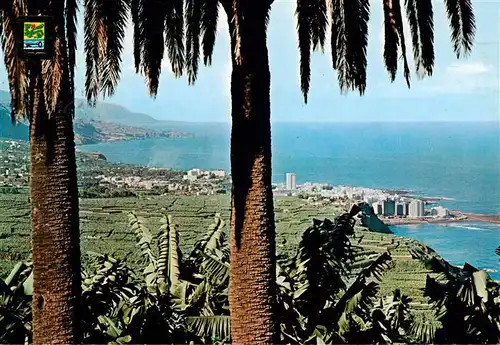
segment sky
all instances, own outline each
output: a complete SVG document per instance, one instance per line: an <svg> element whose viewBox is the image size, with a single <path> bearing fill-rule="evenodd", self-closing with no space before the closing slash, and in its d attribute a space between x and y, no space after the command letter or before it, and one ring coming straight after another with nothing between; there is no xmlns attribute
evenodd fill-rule
<svg viewBox="0 0 500 345"><path fill-rule="evenodd" d="M472 54L465 59L457 60L450 42L450 31L443 1L434 1L435 40L435 69L433 77L419 80L413 72L411 90L407 89L402 73L401 63L395 83L391 83L383 63L383 28L382 1L372 1L369 30L367 89L365 95L361 97L356 91L342 96L338 85L336 73L331 66L330 46L325 47L325 53L315 52L312 58L311 86L307 105L304 104L300 89L295 9L297 1L275 0L272 6L268 36L271 76L271 109L273 122L420 122L443 121L500 121L499 71L500 67L500 3L496 0L472 0L476 17L476 40ZM166 57L157 98L153 99L149 96L142 76L136 74L133 67L132 28L128 27L125 39L121 80L115 95L104 101L121 105L132 111L144 113L163 120L207 122L230 122L230 78L229 35L224 11L220 9L218 32L212 66L200 68L196 84L190 87L185 76L175 80L171 72ZM77 55L77 96L83 97L85 65L83 51L83 17L80 13L79 26L79 49ZM7 90L7 79L3 63L0 72L0 89ZM406 26L407 54L411 59L411 40Z"/></svg>

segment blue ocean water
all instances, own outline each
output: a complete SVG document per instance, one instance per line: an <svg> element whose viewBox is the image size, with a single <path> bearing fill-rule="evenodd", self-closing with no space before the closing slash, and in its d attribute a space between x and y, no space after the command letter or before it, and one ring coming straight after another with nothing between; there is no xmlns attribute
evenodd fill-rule
<svg viewBox="0 0 500 345"><path fill-rule="evenodd" d="M490 276L496 280L500 280L500 266L499 257L495 255L495 249L499 244L500 224L495 224L479 222L477 223L458 223L436 224L424 224L414 225L392 226L391 229L395 234L416 239L425 243L435 250L448 261L453 265L462 266L466 262L480 269L495 270L496 272L489 272Z"/></svg>
<svg viewBox="0 0 500 345"><path fill-rule="evenodd" d="M493 214L500 213L500 132L499 123L431 123L315 124L279 124L273 124L273 182L284 182L285 172L297 172L297 183L310 182L320 182L392 189L406 189L422 195L450 197L455 200L442 203L446 206L466 212ZM109 160L151 166L184 169L198 168L211 169L222 168L229 171L229 127L225 124L181 126L177 129L195 133L195 138L172 138L109 143L81 146L82 150L102 152Z"/></svg>
<svg viewBox="0 0 500 345"><path fill-rule="evenodd" d="M500 214L500 123L380 123L346 124L332 123L310 124L274 123L273 128L273 182L284 182L286 172L296 172L297 183L312 182L360 186L385 189L406 189L420 195L441 196L454 199L440 203L444 206L466 212L489 214ZM188 169L194 168L211 169L222 168L229 171L229 126L225 124L207 124L203 125L179 125L175 130L195 133L193 138L174 138L97 144L79 147L87 151L99 151L111 160L157 167ZM408 230L406 235L424 241L449 260L467 260L471 264L491 268L499 263L493 249L500 244L500 229L495 226L484 232L448 225L444 227L435 224L417 227L415 231ZM398 227L398 233L413 227Z"/></svg>

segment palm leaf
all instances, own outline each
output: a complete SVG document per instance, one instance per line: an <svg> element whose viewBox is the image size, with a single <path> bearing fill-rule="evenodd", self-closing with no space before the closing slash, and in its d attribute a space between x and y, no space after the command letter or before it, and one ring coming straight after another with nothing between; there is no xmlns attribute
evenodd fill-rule
<svg viewBox="0 0 500 345"><path fill-rule="evenodd" d="M444 0L448 18L450 23L451 35L451 39L454 51L456 55L458 59L463 55L467 55L471 51L474 39L476 27L475 24L475 17L473 12L471 0Z"/></svg>
<svg viewBox="0 0 500 345"><path fill-rule="evenodd" d="M394 10L394 2L397 2L399 0L383 0L384 18L384 60L386 68L389 73L391 81L392 83L395 79L397 70L397 62L399 42L398 31L396 25L395 15Z"/></svg>
<svg viewBox="0 0 500 345"><path fill-rule="evenodd" d="M136 73L139 73L142 60L143 50L143 37L145 36L144 31L144 26L142 25L141 18L143 18L143 0L131 0L131 9L133 29L133 46L134 64Z"/></svg>
<svg viewBox="0 0 500 345"><path fill-rule="evenodd" d="M188 82L190 85L194 84L197 76L200 51L200 34L201 36L200 27L202 2L195 0L187 0L185 13L186 17L186 63L188 78Z"/></svg>
<svg viewBox="0 0 500 345"><path fill-rule="evenodd" d="M410 30L412 36L413 56L416 69L417 73L419 73L422 64L421 59L420 36L419 27L418 23L417 16L416 4L417 0L405 0L405 4L407 17Z"/></svg>
<svg viewBox="0 0 500 345"><path fill-rule="evenodd" d="M77 47L76 43L77 31L77 24L78 4L77 0L67 0L66 3L65 13L66 21L66 34L67 40L68 60L70 75L70 86L73 87L74 73L76 58L75 58Z"/></svg>
<svg viewBox="0 0 500 345"><path fill-rule="evenodd" d="M26 62L18 57L16 50L15 31L17 18L26 14L26 9L24 6L24 1L17 0L12 2L5 1L1 4L2 30L2 47L11 96L11 118L13 122L21 121L26 116L27 112L28 83L27 74L27 69Z"/></svg>
<svg viewBox="0 0 500 345"><path fill-rule="evenodd" d="M307 103L307 98L309 90L311 69L310 71L311 43L311 24L312 10L310 2L306 0L297 0L297 6L296 10L297 20L298 41L300 57L300 71L301 89L304 98L304 102Z"/></svg>
<svg viewBox="0 0 500 345"><path fill-rule="evenodd" d="M103 28L106 32L105 37L106 41L100 44L105 45L105 58L101 60L100 72L101 78L101 83L100 90L107 96L112 96L116 89L119 79L121 70L120 66L121 62L121 57L123 50L123 43L128 16L129 8L129 0L118 0L108 1L103 1L98 15L103 17L99 20L102 22Z"/></svg>
<svg viewBox="0 0 500 345"><path fill-rule="evenodd" d="M416 3L416 7L420 41L421 53L421 61L423 69L428 76L432 76L434 65L434 28L433 15L432 0L418 0Z"/></svg>
<svg viewBox="0 0 500 345"><path fill-rule="evenodd" d="M404 74L408 87L410 86L410 73L406 53L406 47L403 26L400 3L399 0L383 0L384 16L385 39L384 48L384 61L392 83L395 79L398 66L398 51L400 47L401 49L404 66Z"/></svg>
<svg viewBox="0 0 500 345"><path fill-rule="evenodd" d="M300 68L301 88L304 98L304 102L307 103L310 80L310 62L311 50L321 49L323 51L326 35L326 31L328 24L326 0L297 0L296 14L297 18L298 41L300 57Z"/></svg>
<svg viewBox="0 0 500 345"><path fill-rule="evenodd" d="M341 2L339 7L334 0L334 11L340 7L340 13L334 15L333 21L335 24L335 32L336 36L335 45L332 49L336 49L336 61L333 65L337 70L339 84L342 93L357 89L362 96L366 88L366 73L367 59L366 54L367 50L368 38L369 0L357 0ZM333 41L333 31L332 33L332 43Z"/></svg>
<svg viewBox="0 0 500 345"><path fill-rule="evenodd" d="M218 8L219 2L216 0L206 0L202 2L201 17L201 24L203 39L203 45L204 65L211 65L213 52L216 38L217 27L218 17Z"/></svg>
<svg viewBox="0 0 500 345"><path fill-rule="evenodd" d="M184 49L184 25L183 2L182 0L172 0L165 3L168 3L165 24L165 38L168 57L170 61L172 70L175 77L180 77L183 72L185 62Z"/></svg>
<svg viewBox="0 0 500 345"><path fill-rule="evenodd" d="M199 336L202 337L210 336L213 338L219 339L220 341L224 341L229 338L230 334L230 316L222 315L214 315L210 316L190 316L186 317L186 322L189 328Z"/></svg>
<svg viewBox="0 0 500 345"><path fill-rule="evenodd" d="M55 111L57 103L59 102L59 95L62 87L65 65L67 62L67 47L64 32L64 20L59 21L55 20L54 24L56 32L62 31L61 32L54 41L53 46L54 55L52 59L42 61L43 90L45 106L49 116ZM47 11L52 14L54 18L63 18L64 10L64 2L48 2Z"/></svg>
<svg viewBox="0 0 500 345"><path fill-rule="evenodd" d="M341 10L341 0L330 0L330 10L331 32L331 43L332 65L336 70L341 63L340 59L344 56L345 48L343 37L344 28L343 25L343 14Z"/></svg>
<svg viewBox="0 0 500 345"><path fill-rule="evenodd" d="M400 42L401 51L401 55L403 59L404 76L408 87L410 87L410 71L407 58L406 51L406 47L405 36L404 32L402 15L401 10L401 6L399 0L392 0L393 2L394 14L394 18L396 23L396 27L398 34Z"/></svg>
<svg viewBox="0 0 500 345"><path fill-rule="evenodd" d="M137 20L138 24L134 26L134 41L139 44L140 50L135 44L135 56L140 52L141 56L140 61L142 65L142 72L145 76L150 95L154 97L156 96L158 89L165 47L165 42L164 35L166 19L167 14L171 6L171 2L163 1L159 2L154 0L136 0L141 2L133 5L140 10ZM137 65L137 56L135 59Z"/></svg>

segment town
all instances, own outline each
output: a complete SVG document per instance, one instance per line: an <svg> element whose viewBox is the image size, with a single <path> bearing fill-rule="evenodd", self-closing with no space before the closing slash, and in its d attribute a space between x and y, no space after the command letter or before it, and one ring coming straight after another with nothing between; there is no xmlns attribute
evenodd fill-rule
<svg viewBox="0 0 500 345"><path fill-rule="evenodd" d="M166 168L144 167L126 164L108 162L105 156L99 153L77 151L78 179L81 198L97 198L130 197L142 195L206 195L229 194L232 177L223 169L205 170L194 168L187 171L183 171ZM352 186L335 186L323 183L309 183L297 184L297 173L290 172L285 174L285 183L273 183L273 193L277 196L296 196L312 204L337 206L348 210L352 204L367 203L373 209L373 213L387 224L417 223L423 221L451 221L464 220L471 217L435 204L436 200L428 200L411 195L406 191L394 191ZM18 189L29 187L28 142L22 141L0 139L0 192L14 192Z"/></svg>
<svg viewBox="0 0 500 345"><path fill-rule="evenodd" d="M446 208L438 205L428 208L425 207L426 203L433 204L435 202L429 202L414 196L409 196L409 192L403 191L392 192L378 189L348 186L333 186L328 184L312 183L305 183L299 186L296 182L296 173L286 173L285 178L285 183L277 184L273 194L282 196L287 195L293 196L306 197L312 200L319 197L325 199L329 199L338 203L359 203L363 202L369 204L373 209L374 214L383 220L397 222L398 219L424 219L428 218L439 219L455 219L454 215Z"/></svg>

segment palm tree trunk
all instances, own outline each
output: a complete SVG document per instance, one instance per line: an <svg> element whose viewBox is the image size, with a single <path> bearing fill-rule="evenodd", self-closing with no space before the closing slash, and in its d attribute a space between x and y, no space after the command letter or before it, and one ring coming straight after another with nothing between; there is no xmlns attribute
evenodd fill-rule
<svg viewBox="0 0 500 345"><path fill-rule="evenodd" d="M73 102L67 65L60 61L63 68L63 79L55 111L49 115L45 105L41 73L39 62L30 67L31 91L30 156L32 219L32 249L34 282L33 287L33 344L73 344L81 341L77 319L77 307L81 290L78 195L74 139L72 123Z"/></svg>
<svg viewBox="0 0 500 345"><path fill-rule="evenodd" d="M231 206L231 262L229 296L231 319L232 344L270 344L279 342L274 312L276 267L275 248L275 231L273 201L271 182L271 135L270 112L270 76L265 19L267 13L263 6L255 6L252 10L245 13L245 22L239 24L242 37L241 64L235 64L234 53L235 44L232 7L224 6L228 14L231 42L231 52L233 64L231 83L232 109L231 156L232 191Z"/></svg>

